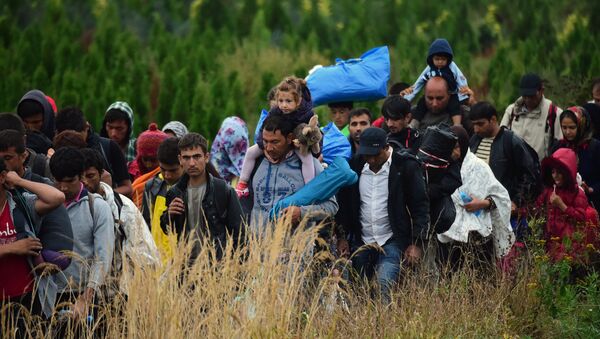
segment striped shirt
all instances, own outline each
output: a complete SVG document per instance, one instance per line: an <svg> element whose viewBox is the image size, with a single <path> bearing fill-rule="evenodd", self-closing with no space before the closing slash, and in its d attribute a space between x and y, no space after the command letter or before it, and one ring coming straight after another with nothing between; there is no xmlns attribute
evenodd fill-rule
<svg viewBox="0 0 600 339"><path fill-rule="evenodd" d="M489 160L491 151L491 147L494 140L494 138L483 138L480 143L476 151L476 156L488 164L489 164Z"/></svg>

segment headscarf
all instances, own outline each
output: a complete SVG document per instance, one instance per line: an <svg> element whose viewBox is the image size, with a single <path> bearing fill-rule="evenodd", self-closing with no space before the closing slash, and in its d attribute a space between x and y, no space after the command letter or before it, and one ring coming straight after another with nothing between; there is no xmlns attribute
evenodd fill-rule
<svg viewBox="0 0 600 339"><path fill-rule="evenodd" d="M229 185L235 178L240 176L241 171L245 155L249 144L248 129L246 124L240 117L227 117L223 122L212 144L211 151L211 162L216 168L219 174Z"/></svg>
<svg viewBox="0 0 600 339"><path fill-rule="evenodd" d="M169 121L162 129L163 132L171 131L175 134L177 138L181 138L186 134L188 133L188 130L186 126L182 123L178 121Z"/></svg>
<svg viewBox="0 0 600 339"><path fill-rule="evenodd" d="M561 122L567 115L566 114L570 112L574 115L576 119L575 123L577 127L577 133L574 140L570 141L563 137L563 141L562 139L560 143L574 149L586 145L592 137L593 132L591 126L591 121L590 116L587 110L580 106L573 106L566 109L561 113L560 118Z"/></svg>

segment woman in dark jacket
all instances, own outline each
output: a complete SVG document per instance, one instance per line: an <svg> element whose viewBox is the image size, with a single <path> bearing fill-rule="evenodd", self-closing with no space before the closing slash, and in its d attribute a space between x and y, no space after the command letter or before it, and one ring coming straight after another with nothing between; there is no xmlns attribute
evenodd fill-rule
<svg viewBox="0 0 600 339"><path fill-rule="evenodd" d="M581 176L583 181L582 186L590 202L596 209L600 208L600 141L592 137L593 133L590 116L587 110L580 106L573 106L563 111L560 116L560 121L563 137L554 147L554 151L560 148L569 148L575 151L578 159L577 170Z"/></svg>

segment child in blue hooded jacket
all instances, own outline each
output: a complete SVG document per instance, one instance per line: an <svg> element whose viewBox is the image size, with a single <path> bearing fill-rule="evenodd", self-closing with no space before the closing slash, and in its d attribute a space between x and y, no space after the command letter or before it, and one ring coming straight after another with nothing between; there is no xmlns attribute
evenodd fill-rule
<svg viewBox="0 0 600 339"><path fill-rule="evenodd" d="M424 69L414 84L400 93L407 100L412 101L425 85L428 80L437 76L441 76L447 81L449 90L451 95L448 107L448 111L455 125L460 124L461 120L460 114L460 102L469 99L469 90L466 78L453 60L453 52L449 42L445 39L435 39L430 46L427 59L428 66ZM420 121L427 111L423 97L418 103L416 108L413 113L413 118Z"/></svg>

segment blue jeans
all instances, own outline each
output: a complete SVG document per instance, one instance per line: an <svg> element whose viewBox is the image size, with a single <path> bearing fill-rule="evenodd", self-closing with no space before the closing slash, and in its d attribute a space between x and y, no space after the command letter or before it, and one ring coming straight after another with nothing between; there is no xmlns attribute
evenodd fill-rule
<svg viewBox="0 0 600 339"><path fill-rule="evenodd" d="M370 280L375 273L378 282L380 294L384 303L391 303L390 293L394 284L398 282L400 273L400 269L402 258L402 252L399 242L391 238L382 247L384 252L382 253L372 248L361 248L352 258L352 262L355 270L362 276Z"/></svg>

